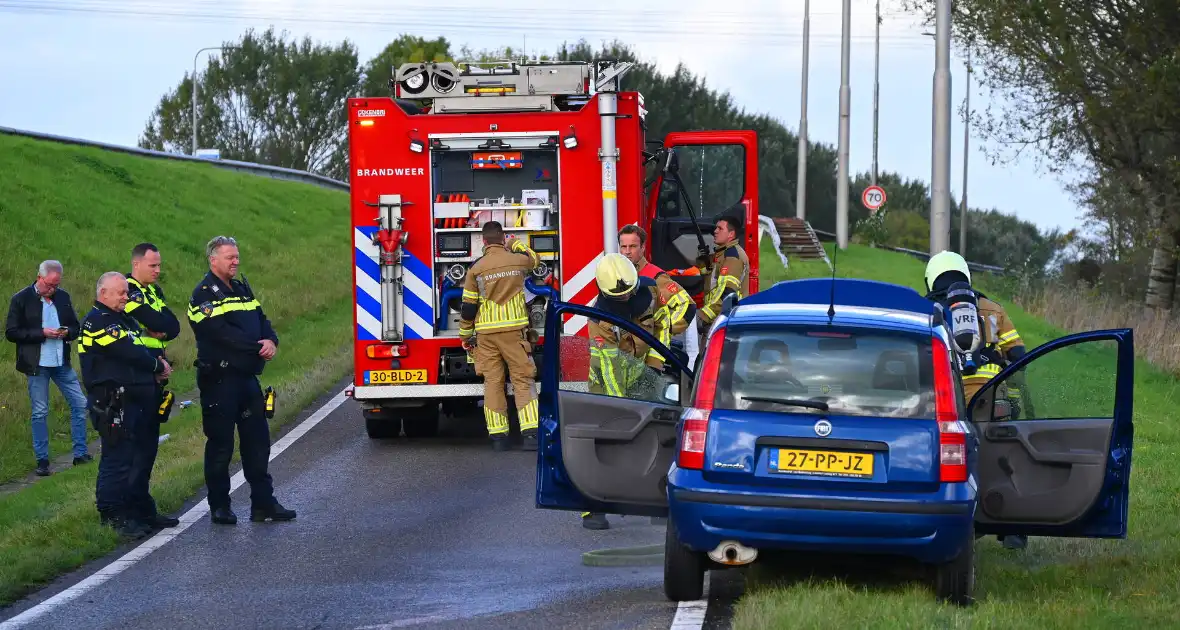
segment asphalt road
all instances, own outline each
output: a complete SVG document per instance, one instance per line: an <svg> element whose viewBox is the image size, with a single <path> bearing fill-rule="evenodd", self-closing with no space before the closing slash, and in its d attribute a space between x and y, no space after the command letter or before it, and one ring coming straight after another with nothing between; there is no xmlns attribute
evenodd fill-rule
<svg viewBox="0 0 1180 630"><path fill-rule="evenodd" d="M270 463L279 501L298 512L297 520L286 523L250 523L248 484L232 494L239 523L233 527L213 525L206 515L173 540L108 581L40 617L26 628L278 628L289 630L304 628L669 628L677 608L662 595L662 567L589 567L581 564L581 552L609 547L662 544L665 528L644 518L611 517L612 530L597 532L581 529L578 514L534 508L535 452L494 453L484 439L444 436L437 439L376 441L367 438L357 405L349 399ZM0 619L10 618L117 559L129 546L1 613ZM725 626L714 618L705 627Z"/></svg>

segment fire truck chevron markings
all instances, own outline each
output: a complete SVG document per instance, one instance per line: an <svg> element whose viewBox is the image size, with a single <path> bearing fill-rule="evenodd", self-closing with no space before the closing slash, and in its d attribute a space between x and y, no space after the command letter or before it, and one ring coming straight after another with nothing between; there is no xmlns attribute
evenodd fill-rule
<svg viewBox="0 0 1180 630"><path fill-rule="evenodd" d="M355 265L357 278L356 301L356 322L362 334L378 340L381 336L381 315L380 268L377 262L380 250L371 240L378 228L374 226L365 226L354 229ZM426 265L403 248L404 316L405 327L403 333L407 339L420 339L433 337L432 279Z"/></svg>

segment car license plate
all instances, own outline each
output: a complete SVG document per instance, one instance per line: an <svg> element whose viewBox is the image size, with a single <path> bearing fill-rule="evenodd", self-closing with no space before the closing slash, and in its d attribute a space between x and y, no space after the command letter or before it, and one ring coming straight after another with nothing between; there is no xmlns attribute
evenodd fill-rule
<svg viewBox="0 0 1180 630"><path fill-rule="evenodd" d="M364 383L367 385L388 385L415 384L426 383L427 373L427 369L411 369L409 370L378 370L366 371L364 374Z"/></svg>
<svg viewBox="0 0 1180 630"><path fill-rule="evenodd" d="M874 458L872 453L862 453L792 449L778 449L776 459L771 462L771 467L775 472L862 478L869 478L873 477Z"/></svg>

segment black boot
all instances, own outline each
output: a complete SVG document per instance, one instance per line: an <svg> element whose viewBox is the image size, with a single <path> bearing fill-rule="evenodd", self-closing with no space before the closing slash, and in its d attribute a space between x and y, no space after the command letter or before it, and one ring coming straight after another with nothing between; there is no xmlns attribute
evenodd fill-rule
<svg viewBox="0 0 1180 630"><path fill-rule="evenodd" d="M251 512L251 521L258 522L263 522L267 520L280 521L288 521L296 518L296 512L283 507L279 502L275 501L271 505L263 507L252 507Z"/></svg>
<svg viewBox="0 0 1180 630"><path fill-rule="evenodd" d="M37 463L36 474L39 476L50 476L50 465L49 460L45 459L46 460L38 460Z"/></svg>
<svg viewBox="0 0 1180 630"><path fill-rule="evenodd" d="M171 528L179 525L179 519L174 518L157 513L145 519L143 522L154 529Z"/></svg>
<svg viewBox="0 0 1180 630"><path fill-rule="evenodd" d="M509 451L511 449L511 445L508 436L506 435L491 438L494 451L499 452Z"/></svg>
<svg viewBox="0 0 1180 630"><path fill-rule="evenodd" d="M529 451L536 451L538 448L538 438L536 429L531 429L522 432L522 450Z"/></svg>
<svg viewBox="0 0 1180 630"><path fill-rule="evenodd" d="M582 524L584 528L594 530L602 530L609 529L609 523L605 514L599 513L588 513L590 512L582 514Z"/></svg>
<svg viewBox="0 0 1180 630"><path fill-rule="evenodd" d="M211 510L211 518L212 522L218 524L235 525L237 522L237 516L228 505Z"/></svg>
<svg viewBox="0 0 1180 630"><path fill-rule="evenodd" d="M123 538L135 540L141 539L150 534L150 529L145 525L133 519L129 519L117 514L100 513L100 522L104 525L112 528Z"/></svg>

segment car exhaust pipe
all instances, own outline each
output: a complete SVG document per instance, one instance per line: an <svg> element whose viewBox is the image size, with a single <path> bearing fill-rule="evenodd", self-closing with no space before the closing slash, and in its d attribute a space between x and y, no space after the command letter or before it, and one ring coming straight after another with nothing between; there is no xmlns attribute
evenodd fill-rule
<svg viewBox="0 0 1180 630"><path fill-rule="evenodd" d="M736 541L729 540L721 543L713 550L708 553L709 558L718 563L729 566L739 566L749 564L755 560L758 554L758 549L747 547Z"/></svg>

